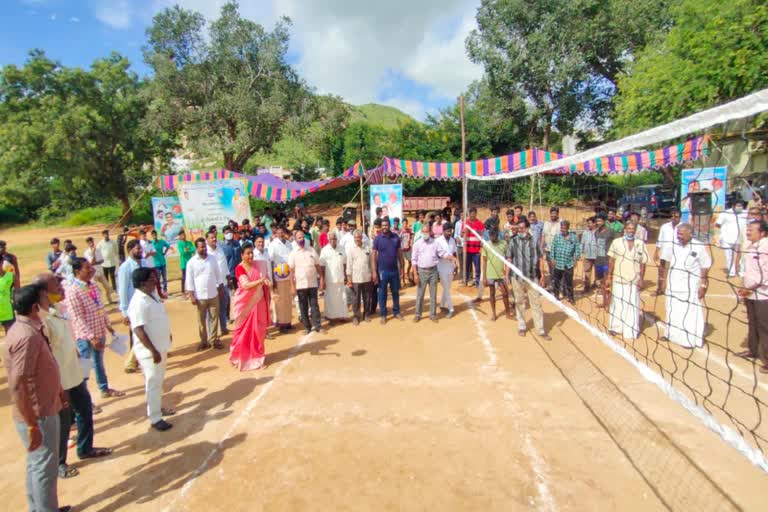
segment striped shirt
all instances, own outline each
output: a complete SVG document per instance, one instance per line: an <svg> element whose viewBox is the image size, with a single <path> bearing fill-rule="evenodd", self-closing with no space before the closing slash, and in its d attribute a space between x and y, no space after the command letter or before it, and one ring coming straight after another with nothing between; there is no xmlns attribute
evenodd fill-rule
<svg viewBox="0 0 768 512"><path fill-rule="evenodd" d="M465 229L465 242L468 255L469 254L475 254L480 253L482 244L481 238L484 231L484 224L478 220L467 220L467 228L471 228L477 232L477 235L468 229Z"/></svg>

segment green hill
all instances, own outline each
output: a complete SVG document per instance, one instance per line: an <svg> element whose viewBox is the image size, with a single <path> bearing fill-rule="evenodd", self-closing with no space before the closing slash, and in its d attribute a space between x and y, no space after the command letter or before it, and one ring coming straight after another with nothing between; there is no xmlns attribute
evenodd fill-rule
<svg viewBox="0 0 768 512"><path fill-rule="evenodd" d="M394 107L377 104L366 104L358 106L351 105L351 122L360 122L389 129L396 129L398 126L398 122L411 121L415 121L412 117Z"/></svg>

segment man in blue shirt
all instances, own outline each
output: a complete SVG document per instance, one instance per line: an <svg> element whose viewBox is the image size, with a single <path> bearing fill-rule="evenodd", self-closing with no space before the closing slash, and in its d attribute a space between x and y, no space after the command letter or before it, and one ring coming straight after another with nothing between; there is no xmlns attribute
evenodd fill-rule
<svg viewBox="0 0 768 512"><path fill-rule="evenodd" d="M381 312L381 323L385 325L387 313L386 305L387 293L387 285L389 285L392 294L393 304L393 313L394 317L402 320L403 318L400 312L399 297L399 287L402 277L403 263L400 238L390 230L390 221L386 217L381 220L381 233L374 239L371 261L374 284L379 283L378 294L378 299Z"/></svg>
<svg viewBox="0 0 768 512"><path fill-rule="evenodd" d="M229 226L225 226L223 230L225 240L221 247L226 257L228 269L228 281L230 288L234 289L236 288L235 269L242 260L240 243L234 240L234 234L232 228Z"/></svg>
<svg viewBox="0 0 768 512"><path fill-rule="evenodd" d="M118 270L117 282L118 286L118 299L119 309L123 319L123 324L129 326L129 334L130 332L130 323L128 317L128 308L132 297L134 293L133 276L133 271L141 267L142 253L140 241L136 239L131 239L126 245L127 256L124 262L120 266ZM125 363L125 373L134 373L138 371L138 363L133 353L133 350L129 350L129 354ZM128 334L131 348L133 344L133 336Z"/></svg>

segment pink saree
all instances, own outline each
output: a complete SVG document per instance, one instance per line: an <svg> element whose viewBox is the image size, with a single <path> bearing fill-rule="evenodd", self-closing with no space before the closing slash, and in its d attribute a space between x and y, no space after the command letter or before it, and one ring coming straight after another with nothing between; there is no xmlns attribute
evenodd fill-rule
<svg viewBox="0 0 768 512"><path fill-rule="evenodd" d="M233 332L233 340L230 346L229 362L241 371L255 370L264 366L265 356L265 349L264 342L270 321L270 289L269 285L258 286L247 290L243 287L246 283L258 280L265 277L260 270L258 265L255 261L249 274L241 263L235 270L239 286L235 293L232 304Z"/></svg>

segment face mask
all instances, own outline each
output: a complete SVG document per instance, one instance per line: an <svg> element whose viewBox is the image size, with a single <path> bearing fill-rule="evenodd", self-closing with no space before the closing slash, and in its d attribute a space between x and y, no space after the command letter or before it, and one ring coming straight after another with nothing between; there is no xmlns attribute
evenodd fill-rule
<svg viewBox="0 0 768 512"><path fill-rule="evenodd" d="M306 240L304 239L300 239L302 240L298 240L297 243L300 247L304 247L305 245Z"/></svg>
<svg viewBox="0 0 768 512"><path fill-rule="evenodd" d="M228 240L232 240L233 238L233 234L231 233L226 233L224 236L225 239Z"/></svg>
<svg viewBox="0 0 768 512"><path fill-rule="evenodd" d="M742 212L743 211L743 207L739 206L735 206L737 207L734 207L734 212L737 213L737 214Z"/></svg>
<svg viewBox="0 0 768 512"><path fill-rule="evenodd" d="M49 293L48 296L51 303L52 304L60 303L63 298L61 294L53 294Z"/></svg>
<svg viewBox="0 0 768 512"><path fill-rule="evenodd" d="M633 241L635 239L635 235L633 234L625 234L625 239L628 241Z"/></svg>

